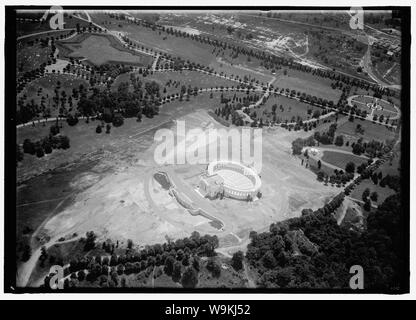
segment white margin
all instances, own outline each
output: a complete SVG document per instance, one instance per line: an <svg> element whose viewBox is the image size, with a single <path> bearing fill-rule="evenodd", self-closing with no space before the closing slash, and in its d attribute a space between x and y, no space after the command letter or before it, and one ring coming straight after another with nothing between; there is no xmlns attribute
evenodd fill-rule
<svg viewBox="0 0 416 320"><path fill-rule="evenodd" d="M218 300L227 300L231 299L242 300L319 300L323 299L336 300L366 300L370 299L387 300L416 299L416 262L413 255L416 245L416 220L410 216L410 294L400 295L365 294L243 294L222 293L218 294L201 294L197 293L187 294L176 293L170 294L135 293L131 294L51 294L4 294L4 272L4 188L4 107L4 93L1 98L0 146L1 150L0 169L0 178L2 182L0 189L0 209L3 213L0 223L0 300L36 300L40 299L61 300L65 299L72 300L78 299L123 300L210 300L214 298ZM416 4L408 0L387 1L383 0L359 1L358 0L337 2L337 5L344 7L389 6L411 6L411 34L416 35ZM64 0L58 1L41 1L25 0L9 1L1 1L1 29L0 34L1 52L4 53L4 33L5 5L69 5L82 7L86 0L78 0L70 1ZM415 197L411 197L414 192L416 163L415 158L415 146L416 136L415 132L416 120L416 111L411 111L410 123L414 124L410 129L411 154L410 168L410 215L415 214ZM175 0L146 0L132 1L116 2L120 5L141 6L178 6L179 2ZM210 0L209 6L253 6L253 0L228 0L225 4L223 0ZM293 1L271 1L257 0L255 6L293 6ZM415 98L416 82L415 72L414 68L411 72L411 105ZM88 2L88 5L101 6L113 6L115 1L103 0L99 1L93 0ZM203 6L207 4L202 1L188 0L181 0L179 5L196 6ZM317 6L316 0L301 0L296 2L296 6ZM1 74L0 82L2 93L4 92L4 57L0 65ZM333 6L335 2L327 0L320 0L319 6ZM411 62L416 60L415 50L411 47ZM14 215L12 211L7 214Z"/></svg>

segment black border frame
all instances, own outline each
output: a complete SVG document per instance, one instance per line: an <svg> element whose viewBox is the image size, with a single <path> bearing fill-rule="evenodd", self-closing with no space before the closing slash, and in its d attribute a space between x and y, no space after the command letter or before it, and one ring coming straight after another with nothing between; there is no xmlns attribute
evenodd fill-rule
<svg viewBox="0 0 416 320"><path fill-rule="evenodd" d="M402 55L401 59L402 75L401 103L402 111L407 112L402 116L401 161L401 198L405 221L402 234L406 244L402 249L403 256L407 258L407 263L403 266L400 290L377 291L364 289L360 291L331 289L267 289L263 288L249 289L231 289L217 288L213 289L147 288L114 288L110 289L96 288L76 288L76 290L54 291L46 291L39 288L19 288L15 287L16 277L16 254L15 250L16 238L16 222L15 215L16 193L12 186L16 186L15 158L16 154L14 144L16 140L15 113L16 98L15 94L16 64L16 40L15 10L20 9L40 10L49 8L49 6L5 6L5 115L5 126L4 138L5 144L4 157L5 163L4 198L5 202L4 209L5 236L4 255L4 292L9 293L142 293L252 293L345 293L349 294L362 293L405 294L409 292L410 288L410 155L410 48L411 41L410 7L364 7L364 10L395 10L401 13L402 25L407 27L402 29ZM273 6L269 7L261 6L156 6L64 6L63 9L115 10L120 9L129 10L249 10L349 10L349 7L315 7Z"/></svg>

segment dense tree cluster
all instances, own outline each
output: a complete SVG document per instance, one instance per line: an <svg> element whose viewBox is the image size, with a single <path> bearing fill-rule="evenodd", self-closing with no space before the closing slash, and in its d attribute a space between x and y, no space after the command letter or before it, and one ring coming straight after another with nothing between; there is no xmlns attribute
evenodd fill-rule
<svg viewBox="0 0 416 320"><path fill-rule="evenodd" d="M317 131L314 133L314 137L317 142L324 144L333 144L334 140L335 133L337 128L337 124L335 123L334 123L330 125L329 129L325 132L321 132Z"/></svg>
<svg viewBox="0 0 416 320"><path fill-rule="evenodd" d="M116 127L123 124L123 118L137 117L139 120L144 115L150 118L158 114L159 110L160 86L155 82L146 82L143 87L143 82L132 74L130 78L130 82L133 90L129 90L129 83L125 82L119 84L117 91L113 92L106 90L105 91L93 90L92 96L81 98L78 104L78 109L81 115L86 116L95 116L99 119L101 119L108 123L112 123Z"/></svg>
<svg viewBox="0 0 416 320"><path fill-rule="evenodd" d="M298 155L302 154L302 149L306 146L315 146L316 143L313 135L312 135L307 138L304 139L300 138L295 139L292 143L292 151L293 155Z"/></svg>
<svg viewBox="0 0 416 320"><path fill-rule="evenodd" d="M370 213L367 219L367 229L361 234L339 226L331 214L335 209L321 210L269 226L271 231L259 234L251 233L251 239L246 256L249 262L258 269L261 276L259 281L260 285L268 287L287 288L349 288L349 280L351 276L348 269L353 265L361 265L365 273L365 289L390 290L398 289L400 284L401 269L404 263L401 249L403 244L402 227L403 222L400 195L397 194L386 199L384 203L374 212Z"/></svg>
<svg viewBox="0 0 416 320"><path fill-rule="evenodd" d="M388 140L385 142L378 141L376 140L372 140L368 142L364 142L362 138L360 138L355 142L351 144L352 150L353 153L358 155L365 154L372 158L378 157L382 157L382 155L387 153L391 151L393 147L394 143L394 140Z"/></svg>
<svg viewBox="0 0 416 320"><path fill-rule="evenodd" d="M155 267L163 266L164 272L176 282L181 282L184 287L189 287L196 286L197 282L197 274L200 268L200 256L212 257L216 255L215 250L219 244L217 236L206 235L202 236L197 232L193 232L191 236L186 238L170 241L166 243L147 246L143 249L139 250L135 249L133 243L129 240L125 254L117 255L114 250L119 246L108 240L103 243L102 247L108 255L98 255L94 257L90 255L85 255L72 258L69 264L69 267L65 269L66 274L74 275L73 278L79 281L86 280L90 282L98 281L100 285L111 283L112 287L118 285L119 281L118 276L125 274L127 275L144 271L148 274ZM96 236L93 231L87 232L86 237L80 240L84 245L84 251L89 252L97 247ZM48 287L49 280L51 275L45 278L45 286Z"/></svg>
<svg viewBox="0 0 416 320"><path fill-rule="evenodd" d="M52 135L52 131L56 130L51 128L51 129L51 134L41 139L34 141L28 138L24 140L23 145L23 152L28 154L35 155L38 157L42 157L46 154L50 154L53 149L68 149L70 146L70 141L68 137L64 135L58 134Z"/></svg>

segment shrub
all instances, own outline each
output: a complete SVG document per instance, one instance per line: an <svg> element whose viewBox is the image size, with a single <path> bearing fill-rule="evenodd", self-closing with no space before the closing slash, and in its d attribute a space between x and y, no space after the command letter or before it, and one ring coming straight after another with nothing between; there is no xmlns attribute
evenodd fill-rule
<svg viewBox="0 0 416 320"><path fill-rule="evenodd" d="M124 121L123 117L121 116L114 116L112 123L114 127L118 127L122 125L123 125Z"/></svg>
<svg viewBox="0 0 416 320"><path fill-rule="evenodd" d="M68 125L73 126L77 124L78 122L78 118L75 116L70 115L67 117L67 121Z"/></svg>
<svg viewBox="0 0 416 320"><path fill-rule="evenodd" d="M181 283L184 288L195 288L198 282L198 274L196 270L192 267L187 267L185 271L182 276Z"/></svg>
<svg viewBox="0 0 416 320"><path fill-rule="evenodd" d="M243 263L244 255L242 251L237 251L237 252L233 254L232 260L232 264L233 268L237 271L242 269L243 267Z"/></svg>
<svg viewBox="0 0 416 320"><path fill-rule="evenodd" d="M218 278L221 274L221 268L220 266L214 259L210 259L207 264L207 270L211 272L213 276Z"/></svg>

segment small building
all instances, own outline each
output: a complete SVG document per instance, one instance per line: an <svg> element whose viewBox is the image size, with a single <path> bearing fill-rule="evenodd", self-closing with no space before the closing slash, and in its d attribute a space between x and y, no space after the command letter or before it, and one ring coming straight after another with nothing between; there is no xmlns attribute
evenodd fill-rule
<svg viewBox="0 0 416 320"><path fill-rule="evenodd" d="M201 176L199 183L199 190L204 197L207 197L213 199L224 192L224 182L223 178L216 174L210 176L206 174L205 174Z"/></svg>

